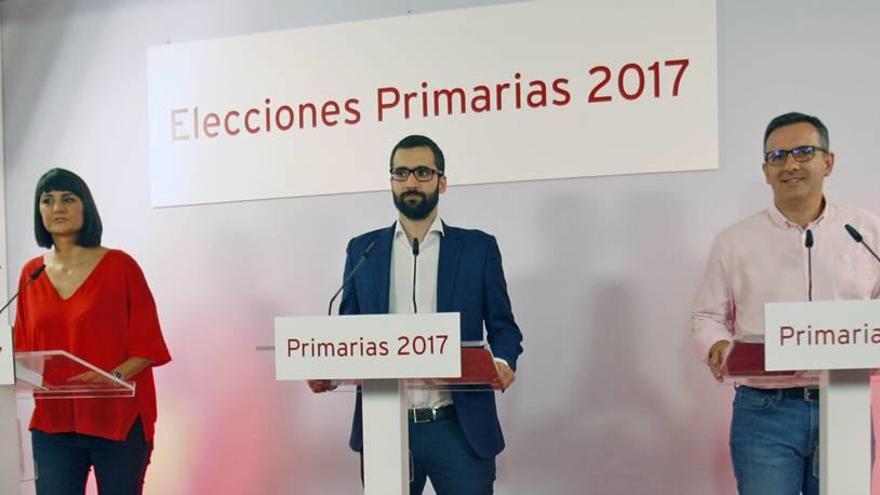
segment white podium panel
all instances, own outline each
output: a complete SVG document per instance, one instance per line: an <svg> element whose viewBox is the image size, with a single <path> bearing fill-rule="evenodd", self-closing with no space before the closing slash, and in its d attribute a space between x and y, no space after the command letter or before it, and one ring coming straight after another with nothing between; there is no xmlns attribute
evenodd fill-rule
<svg viewBox="0 0 880 495"><path fill-rule="evenodd" d="M412 378L448 378L461 376L459 313L434 313L430 314L358 315L331 317L280 317L275 319L275 340L276 380L331 379L389 379Z"/></svg>
<svg viewBox="0 0 880 495"><path fill-rule="evenodd" d="M768 371L791 370L871 369L880 368L880 300L851 300L847 301L826 301L803 303L769 303L765 305L765 366Z"/></svg>

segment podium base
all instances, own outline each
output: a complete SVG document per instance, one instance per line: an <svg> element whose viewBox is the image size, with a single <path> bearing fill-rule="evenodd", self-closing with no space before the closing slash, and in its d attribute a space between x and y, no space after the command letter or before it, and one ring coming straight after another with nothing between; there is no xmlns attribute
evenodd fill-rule
<svg viewBox="0 0 880 495"><path fill-rule="evenodd" d="M822 373L820 396L820 494L825 495L870 495L871 475L871 411L870 382L871 370L858 369L856 370L830 370Z"/></svg>
<svg viewBox="0 0 880 495"><path fill-rule="evenodd" d="M409 495L409 458L408 423L403 395L404 385L401 380L391 379L364 380L362 388L364 490L365 495Z"/></svg>

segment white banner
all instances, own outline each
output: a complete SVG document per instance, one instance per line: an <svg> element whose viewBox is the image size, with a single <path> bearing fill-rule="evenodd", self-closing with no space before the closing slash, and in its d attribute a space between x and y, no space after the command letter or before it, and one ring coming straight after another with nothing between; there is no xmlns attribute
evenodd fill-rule
<svg viewBox="0 0 880 495"><path fill-rule="evenodd" d="M461 376L461 351L459 313L434 313L433 314L284 317L275 318L275 359L277 380L333 379L424 378L445 378Z"/></svg>
<svg viewBox="0 0 880 495"><path fill-rule="evenodd" d="M426 134L445 150L449 185L718 168L716 6L713 0L538 0L506 5L455 10L154 47L148 53L152 205L161 206L380 190L388 189L388 158L393 145L407 134Z"/></svg>
<svg viewBox="0 0 880 495"><path fill-rule="evenodd" d="M6 325L0 325L0 385L9 385L14 384L15 380L14 371L14 352L12 338L12 330L10 326Z"/></svg>
<svg viewBox="0 0 880 495"><path fill-rule="evenodd" d="M769 303L765 305L765 367L768 371L799 370L864 369L880 368L880 300L853 300L788 303Z"/></svg>

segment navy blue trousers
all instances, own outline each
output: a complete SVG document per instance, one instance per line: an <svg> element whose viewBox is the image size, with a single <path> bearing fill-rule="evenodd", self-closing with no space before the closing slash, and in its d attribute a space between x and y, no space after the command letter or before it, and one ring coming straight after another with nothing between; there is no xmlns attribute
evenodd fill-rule
<svg viewBox="0 0 880 495"><path fill-rule="evenodd" d="M36 490L38 495L84 495L90 469L94 467L98 490L101 495L141 495L146 471L152 451L152 443L145 440L142 423L138 418L124 441L115 441L98 437L73 433L50 434L36 430L32 431L32 438L36 478Z"/></svg>
<svg viewBox="0 0 880 495"><path fill-rule="evenodd" d="M484 459L479 457L473 450L467 440L456 416L425 423L414 423L410 418L409 425L409 439L411 458L411 474L410 491L411 495L421 495L429 478L437 495L492 495L495 477L495 458Z"/></svg>

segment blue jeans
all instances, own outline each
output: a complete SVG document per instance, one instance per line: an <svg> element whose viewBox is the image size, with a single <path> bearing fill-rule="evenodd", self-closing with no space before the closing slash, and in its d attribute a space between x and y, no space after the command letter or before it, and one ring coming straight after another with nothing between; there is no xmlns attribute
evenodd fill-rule
<svg viewBox="0 0 880 495"><path fill-rule="evenodd" d="M137 419L123 442L75 433L63 433L51 434L36 430L31 431L35 464L37 495L84 495L90 469L93 465L100 495L138 495L142 493L144 478L152 450L152 443L145 440L141 420Z"/></svg>
<svg viewBox="0 0 880 495"><path fill-rule="evenodd" d="M781 390L763 390L739 385L734 399L730 438L730 448L739 494L747 495L818 495L819 455L819 402L801 397L786 397Z"/></svg>
<svg viewBox="0 0 880 495"><path fill-rule="evenodd" d="M410 418L409 425L409 437L412 479L410 485L410 495L421 495L428 477L437 495L492 495L495 476L495 458L484 459L477 456L466 439L457 417L454 416L426 423L414 423Z"/></svg>

